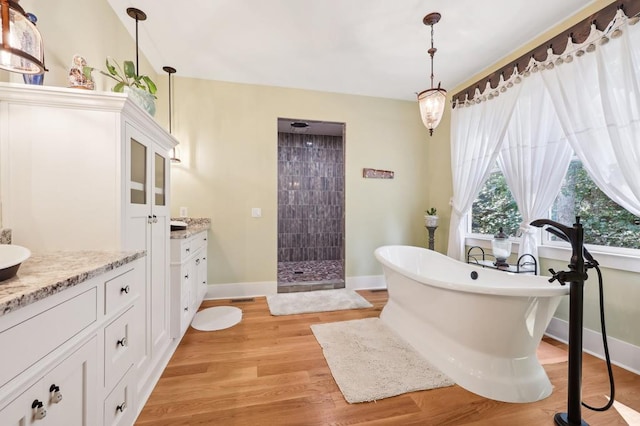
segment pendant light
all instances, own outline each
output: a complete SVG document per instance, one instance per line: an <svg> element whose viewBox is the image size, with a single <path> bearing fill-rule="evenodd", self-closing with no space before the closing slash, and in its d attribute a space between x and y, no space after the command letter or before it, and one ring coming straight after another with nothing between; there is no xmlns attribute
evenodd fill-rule
<svg viewBox="0 0 640 426"><path fill-rule="evenodd" d="M433 131L441 121L446 103L446 90L442 89L439 82L437 89L434 86L434 78L433 65L434 55L437 50L434 46L433 38L434 34L433 26L438 23L441 17L440 13L434 12L426 15L423 19L424 24L431 27L431 47L428 51L431 61L431 88L423 91L417 95L420 110L420 114L424 125L428 129L431 136L433 135Z"/></svg>
<svg viewBox="0 0 640 426"><path fill-rule="evenodd" d="M136 66L135 71L137 77L139 74L139 56L138 33L138 22L143 21L147 19L147 15L142 11L136 8L131 7L126 9L127 14L132 18L135 19L135 35L136 57Z"/></svg>
<svg viewBox="0 0 640 426"><path fill-rule="evenodd" d="M13 72L25 74L43 74L46 70L44 63L44 48L42 38L37 28L27 17L21 6L13 0L0 0L0 24L1 28L0 51L0 68Z"/></svg>
<svg viewBox="0 0 640 426"><path fill-rule="evenodd" d="M176 73L176 69L172 67L168 66L164 66L163 70L168 73L169 98L169 133L172 134L172 85L171 87L172 74ZM181 163L181 159L179 157L179 152L176 146L171 150L171 155L170 159L172 163Z"/></svg>

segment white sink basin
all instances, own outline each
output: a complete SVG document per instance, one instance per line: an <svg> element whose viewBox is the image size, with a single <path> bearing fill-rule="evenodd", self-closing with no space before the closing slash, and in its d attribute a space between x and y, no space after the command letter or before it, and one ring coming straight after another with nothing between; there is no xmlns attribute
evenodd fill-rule
<svg viewBox="0 0 640 426"><path fill-rule="evenodd" d="M21 246L10 244L0 244L0 281L6 280L15 276L20 266L20 264L30 257L31 253L29 249Z"/></svg>

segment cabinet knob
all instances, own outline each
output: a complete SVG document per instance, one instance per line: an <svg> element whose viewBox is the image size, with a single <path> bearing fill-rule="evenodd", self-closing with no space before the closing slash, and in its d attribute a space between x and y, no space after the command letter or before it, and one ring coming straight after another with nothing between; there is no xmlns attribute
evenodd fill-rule
<svg viewBox="0 0 640 426"><path fill-rule="evenodd" d="M126 337L123 337L123 338L117 341L117 346L119 346L126 347L128 343Z"/></svg>
<svg viewBox="0 0 640 426"><path fill-rule="evenodd" d="M131 286L127 285L126 286L121 288L121 293L123 293L128 294L130 291L130 287Z"/></svg>
<svg viewBox="0 0 640 426"><path fill-rule="evenodd" d="M157 223L158 221L158 219L156 215L152 215L153 219L153 223Z"/></svg>
<svg viewBox="0 0 640 426"><path fill-rule="evenodd" d="M51 402L56 404L62 401L63 397L61 392L59 386L52 384L50 387L49 391L52 395L51 396Z"/></svg>
<svg viewBox="0 0 640 426"><path fill-rule="evenodd" d="M39 420L45 418L47 414L47 411L42 402L36 399L37 400L34 400L31 407L34 411L33 415L35 420Z"/></svg>
<svg viewBox="0 0 640 426"><path fill-rule="evenodd" d="M200 259L196 259L196 263L195 261L196 265L198 265L200 264Z"/></svg>
<svg viewBox="0 0 640 426"><path fill-rule="evenodd" d="M207 241L207 238L205 236L204 241Z"/></svg>
<svg viewBox="0 0 640 426"><path fill-rule="evenodd" d="M189 274L185 274L184 278L187 279L189 278Z"/></svg>
<svg viewBox="0 0 640 426"><path fill-rule="evenodd" d="M148 215L148 222L150 225L153 221L153 219L151 215Z"/></svg>
<svg viewBox="0 0 640 426"><path fill-rule="evenodd" d="M206 257L203 257L202 259L203 261L206 260Z"/></svg>
<svg viewBox="0 0 640 426"><path fill-rule="evenodd" d="M184 311L187 312L189 310L188 306L184 308Z"/></svg>
<svg viewBox="0 0 640 426"><path fill-rule="evenodd" d="M124 401L116 407L116 412L125 412L123 411L127 408L126 401Z"/></svg>
<svg viewBox="0 0 640 426"><path fill-rule="evenodd" d="M186 248L185 252L186 251L188 253L190 253L190 248Z"/></svg>

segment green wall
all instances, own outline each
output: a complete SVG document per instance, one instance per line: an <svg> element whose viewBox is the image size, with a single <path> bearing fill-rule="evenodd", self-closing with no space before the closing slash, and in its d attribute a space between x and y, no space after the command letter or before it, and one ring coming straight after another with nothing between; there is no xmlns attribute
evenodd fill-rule
<svg viewBox="0 0 640 426"><path fill-rule="evenodd" d="M175 78L175 93L176 117L173 134L181 141L182 164L172 168L172 214L177 216L180 206L188 207L189 215L212 217L209 283L227 283L275 281L277 268L277 119L281 117L346 123L345 152L346 276L380 275L382 271L372 254L376 247L386 244L402 244L427 245L422 216L427 204L428 190L426 159L429 144L428 133L421 124L416 103L412 102L272 87L181 78ZM395 171L395 179L362 179L362 169L367 167ZM262 207L262 218L251 218L251 207Z"/></svg>

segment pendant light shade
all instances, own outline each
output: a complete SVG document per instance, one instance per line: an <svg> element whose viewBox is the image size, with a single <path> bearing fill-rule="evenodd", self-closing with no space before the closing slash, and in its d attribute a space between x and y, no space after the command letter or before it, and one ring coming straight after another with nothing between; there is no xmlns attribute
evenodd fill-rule
<svg viewBox="0 0 640 426"><path fill-rule="evenodd" d="M440 20L441 16L438 12L433 12L425 16L423 20L424 25L431 26L431 47L428 51L431 61L431 88L420 92L417 96L421 116L423 123L432 136L434 130L439 124L442 118L446 104L446 90L442 89L439 82L438 87L434 87L434 81L433 64L434 56L437 50L434 46L433 38L434 34L433 26Z"/></svg>
<svg viewBox="0 0 640 426"><path fill-rule="evenodd" d="M44 64L44 48L42 38L36 26L28 19L24 11L17 3L12 0L0 0L0 24L2 32L1 34L0 55L0 68L13 72L25 74L43 74L46 70Z"/></svg>
<svg viewBox="0 0 640 426"><path fill-rule="evenodd" d="M446 91L440 87L436 88L428 89L418 94L418 98L420 113L424 126L429 130L431 135L433 134L433 130L438 126L442 118L446 103Z"/></svg>

